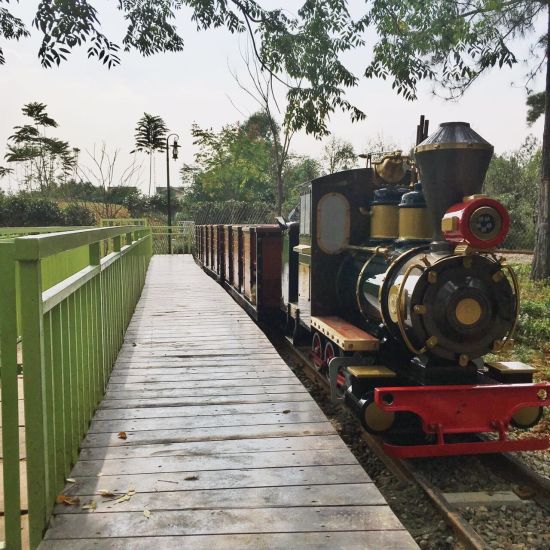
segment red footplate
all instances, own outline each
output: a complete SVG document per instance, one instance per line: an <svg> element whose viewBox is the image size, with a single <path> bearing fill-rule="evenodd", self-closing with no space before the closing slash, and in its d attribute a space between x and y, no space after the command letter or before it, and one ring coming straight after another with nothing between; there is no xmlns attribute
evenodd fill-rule
<svg viewBox="0 0 550 550"><path fill-rule="evenodd" d="M407 458L412 457L442 456L529 450L541 450L550 447L549 438L531 438L512 440L507 439L508 425L513 414L521 408L550 406L550 384L546 383L533 384L436 386L394 387L379 388L375 390L375 401L382 410L390 412L403 412L408 411L416 414L421 418L424 432L437 435L437 442L433 444L419 445L396 445L384 444L385 451L391 455ZM499 440L456 443L445 442L445 434L470 434L496 432L499 436Z"/></svg>

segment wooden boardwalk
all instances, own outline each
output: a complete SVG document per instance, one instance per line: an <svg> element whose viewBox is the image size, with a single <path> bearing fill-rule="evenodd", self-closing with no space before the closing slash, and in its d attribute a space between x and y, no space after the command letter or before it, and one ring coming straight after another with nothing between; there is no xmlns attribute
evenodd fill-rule
<svg viewBox="0 0 550 550"><path fill-rule="evenodd" d="M285 549L409 549L417 546L311 397L270 344L258 327L220 286L203 273L190 256L154 256L143 294L128 330L103 401L92 422L66 492L80 498L80 505L58 505L41 549L124 549Z"/></svg>

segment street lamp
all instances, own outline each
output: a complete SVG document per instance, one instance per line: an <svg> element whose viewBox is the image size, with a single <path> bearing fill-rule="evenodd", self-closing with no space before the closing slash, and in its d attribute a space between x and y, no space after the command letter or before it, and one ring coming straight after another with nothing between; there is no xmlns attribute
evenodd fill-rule
<svg viewBox="0 0 550 550"><path fill-rule="evenodd" d="M167 179L167 190L168 212L168 244L169 254L172 255L172 229L171 194L170 181L169 154L170 150L169 143L170 138L174 137L172 145L172 157L175 161L178 157L178 150L180 147L178 143L179 135L175 133L167 135L166 142L166 157Z"/></svg>

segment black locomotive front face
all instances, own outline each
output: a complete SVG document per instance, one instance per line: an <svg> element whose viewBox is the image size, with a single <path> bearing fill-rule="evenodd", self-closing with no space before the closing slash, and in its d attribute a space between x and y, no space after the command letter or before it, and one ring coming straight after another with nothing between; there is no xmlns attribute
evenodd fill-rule
<svg viewBox="0 0 550 550"><path fill-rule="evenodd" d="M443 259L426 269L418 279L407 308L410 313L410 328L411 338L417 346L421 347L427 343L431 355L450 360L460 360L464 361L478 358L494 349L510 332L516 319L516 298L513 290L499 263L485 256L454 256Z"/></svg>

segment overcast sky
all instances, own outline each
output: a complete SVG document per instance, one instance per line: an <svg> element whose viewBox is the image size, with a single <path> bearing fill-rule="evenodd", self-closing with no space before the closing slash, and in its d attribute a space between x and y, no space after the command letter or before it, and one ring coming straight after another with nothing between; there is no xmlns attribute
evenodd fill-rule
<svg viewBox="0 0 550 550"><path fill-rule="evenodd" d="M178 17L177 23L186 41L185 52L144 58L135 53L122 53L122 66L109 70L95 60L88 60L84 50L76 50L60 68L42 69L38 60L39 36L34 31L32 37L18 42L2 42L7 64L0 68L0 95L2 110L0 121L0 164L4 164L5 143L14 126L26 123L20 109L26 102L37 101L48 104L48 112L60 125L48 135L64 139L82 150L80 164L88 163L85 152L104 141L110 150L120 149L119 170L129 165L136 122L145 112L162 116L171 130L179 133L182 148L179 162L172 164L173 175L183 163L192 163L194 150L190 135L191 124L219 129L222 125L241 120L256 110L256 105L236 84L227 67L245 76L240 52L246 41L223 30L196 32L189 18L189 12L184 10ZM389 82L365 80L348 94L348 99L368 114L365 121L352 124L346 114L337 113L330 120L330 129L335 136L351 141L358 153L364 151L369 141L382 135L386 141L395 143L406 150L413 144L419 115L424 114L429 118L432 130L442 121L465 120L500 152L516 149L530 132L542 138L542 121L529 128L526 124L525 91L522 86L527 68L523 63L511 69L494 70L481 78L459 102L447 102L432 95L428 84L422 86L417 102L407 102L393 92ZM98 9L104 32L112 39L120 40L124 23L112 0L93 0ZM295 153L321 157L323 143L301 133L294 138L292 148ZM20 15L30 27L38 0L25 0L19 4L10 3L9 8ZM368 49L351 53L346 58L349 66L360 73L368 59ZM165 163L163 155L156 155L156 183L162 186L165 181ZM280 1L262 4L296 6L298 2ZM143 166L142 189L147 185L147 161ZM527 57L530 38L520 46L521 53ZM0 181L3 188L15 187L8 177ZM352 7L359 7L363 2L350 0ZM542 88L543 82L539 77L537 89Z"/></svg>

